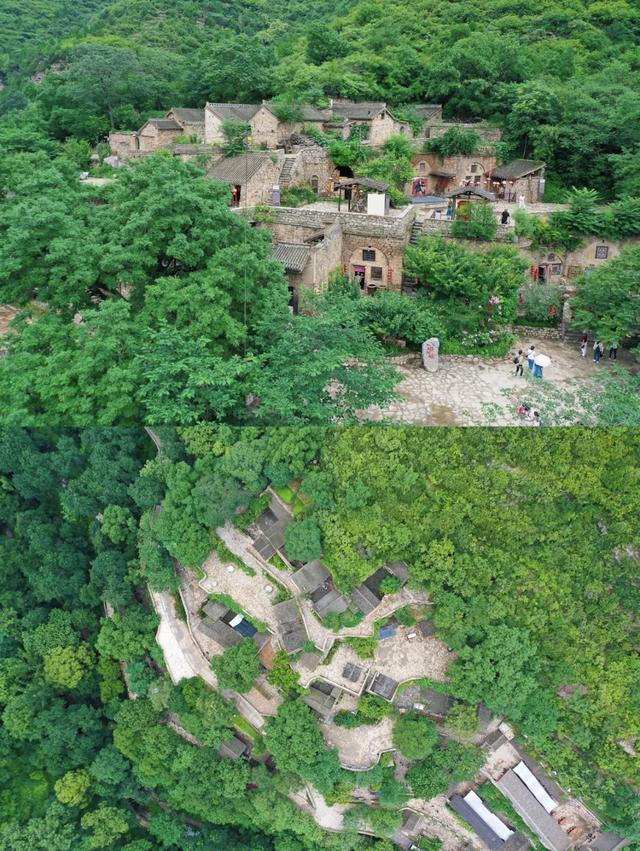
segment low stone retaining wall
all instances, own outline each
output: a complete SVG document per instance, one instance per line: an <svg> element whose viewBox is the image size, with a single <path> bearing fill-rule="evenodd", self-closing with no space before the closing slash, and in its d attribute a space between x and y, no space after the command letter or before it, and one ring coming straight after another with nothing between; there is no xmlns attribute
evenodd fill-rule
<svg viewBox="0 0 640 851"><path fill-rule="evenodd" d="M516 335L522 337L530 337L540 339L555 341L560 341L574 337L579 340L582 335L574 332L564 332L562 328L553 328L517 325L505 326L507 330Z"/></svg>

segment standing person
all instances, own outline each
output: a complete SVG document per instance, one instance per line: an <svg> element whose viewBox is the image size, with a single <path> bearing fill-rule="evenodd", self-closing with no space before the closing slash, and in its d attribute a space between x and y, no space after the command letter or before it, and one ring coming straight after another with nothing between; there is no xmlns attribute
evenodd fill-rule
<svg viewBox="0 0 640 851"><path fill-rule="evenodd" d="M514 358L514 362L516 366L515 369L515 376L523 376L523 368L524 356L522 350L518 350L518 354Z"/></svg>
<svg viewBox="0 0 640 851"><path fill-rule="evenodd" d="M609 359L617 360L618 341L611 343L609 350Z"/></svg>
<svg viewBox="0 0 640 851"><path fill-rule="evenodd" d="M531 424L533 426L541 426L542 424L539 413L538 411L534 411L533 414Z"/></svg>
<svg viewBox="0 0 640 851"><path fill-rule="evenodd" d="M588 338L586 334L584 334L581 339L580 348L581 355L584 359L586 356L587 346L588 342Z"/></svg>
<svg viewBox="0 0 640 851"><path fill-rule="evenodd" d="M602 342L596 339L593 346L593 360L595 363L599 363L603 354L604 346Z"/></svg>
<svg viewBox="0 0 640 851"><path fill-rule="evenodd" d="M534 363L533 379L534 378L538 378L542 379L543 377L543 366L537 363Z"/></svg>
<svg viewBox="0 0 640 851"><path fill-rule="evenodd" d="M523 211L526 207L525 200L525 196L521 194L518 199L518 203L519 209L523 209Z"/></svg>
<svg viewBox="0 0 640 851"><path fill-rule="evenodd" d="M506 209L502 212L501 217L501 224L504 225L508 224L510 215L508 210Z"/></svg>
<svg viewBox="0 0 640 851"><path fill-rule="evenodd" d="M527 357L528 367L529 371L532 371L534 367L535 351L535 346L531 345L527 353Z"/></svg>

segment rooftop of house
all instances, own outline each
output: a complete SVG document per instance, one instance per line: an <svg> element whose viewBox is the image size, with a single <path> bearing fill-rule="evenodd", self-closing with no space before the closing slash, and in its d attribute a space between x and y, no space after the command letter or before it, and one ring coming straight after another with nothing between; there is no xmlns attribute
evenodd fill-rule
<svg viewBox="0 0 640 851"><path fill-rule="evenodd" d="M324 690L319 688L314 684L309 689L307 693L303 695L302 700L312 709L323 717L327 717L331 712L336 702L337 696L333 693L338 689L332 689L328 695Z"/></svg>
<svg viewBox="0 0 640 851"><path fill-rule="evenodd" d="M361 585L353 589L351 596L354 603L358 608L361 611L366 615L373 611L379 604L380 600L370 589L364 582Z"/></svg>
<svg viewBox="0 0 640 851"><path fill-rule="evenodd" d="M491 851L497 851L503 846L504 842L484 820L471 807L459 794L454 794L449 800L449 804L456 814L460 816L474 831Z"/></svg>
<svg viewBox="0 0 640 851"><path fill-rule="evenodd" d="M232 738L221 745L218 751L219 756L224 758L237 759L244 755L247 749L246 745L242 740L235 736L232 737Z"/></svg>
<svg viewBox="0 0 640 851"><path fill-rule="evenodd" d="M323 122L329 120L331 116L330 110L318 108L312 105L304 104L297 107L301 115L302 120L308 122ZM276 114L279 106L276 102L270 101L263 101L264 105L272 112Z"/></svg>
<svg viewBox="0 0 640 851"><path fill-rule="evenodd" d="M269 155L253 153L245 153L240 155L223 158L212 165L208 171L209 177L215 180L219 180L234 185L243 185L249 182L260 170L264 166L271 161Z"/></svg>
<svg viewBox="0 0 640 851"><path fill-rule="evenodd" d="M224 120L231 119L242 121L249 121L260 109L262 104L257 105L236 103L221 103L215 102L213 103L207 103L205 109L213 113Z"/></svg>
<svg viewBox="0 0 640 851"><path fill-rule="evenodd" d="M399 684L398 682L380 673L376 673L371 681L366 688L372 693L382 697L388 700L391 700Z"/></svg>
<svg viewBox="0 0 640 851"><path fill-rule="evenodd" d="M348 609L348 603L342 594L334 588L329 588L326 592L314 600L314 608L317 614L322 618L329 614L340 614L344 612Z"/></svg>
<svg viewBox="0 0 640 851"><path fill-rule="evenodd" d="M492 178L503 180L515 180L526 176L542 169L547 164L543 161L538 161L522 159L518 159L509 163L496 167L492 173Z"/></svg>
<svg viewBox="0 0 640 851"><path fill-rule="evenodd" d="M169 114L174 116L177 121L182 121L186 123L203 123L205 119L205 110L201 109L174 107L169 111Z"/></svg>
<svg viewBox="0 0 640 851"><path fill-rule="evenodd" d="M323 585L331 576L329 572L322 562L318 560L315 560L307 563L292 575L293 581L302 593L310 593Z"/></svg>
<svg viewBox="0 0 640 851"><path fill-rule="evenodd" d="M516 773L510 769L496 782L497 786L509 800L515 809L529 827L537 834L544 845L551 851L568 851L572 843L569 836L543 807Z"/></svg>
<svg viewBox="0 0 640 851"><path fill-rule="evenodd" d="M240 634L221 620L214 620L210 618L205 618L196 626L196 631L202 633L215 641L221 646L225 648L230 647L242 640Z"/></svg>
<svg viewBox="0 0 640 851"><path fill-rule="evenodd" d="M371 120L376 117L386 109L386 102L355 102L347 100L333 100L331 104L332 111L337 114L353 120Z"/></svg>
<svg viewBox="0 0 640 851"><path fill-rule="evenodd" d="M182 126L173 119L169 118L154 118L148 120L146 124L154 126L158 129L163 130L183 130Z"/></svg>
<svg viewBox="0 0 640 851"><path fill-rule="evenodd" d="M280 262L284 265L286 271L300 273L304 271L308 260L311 249L310 245L301 243L296 243L274 242L272 250L272 255L274 259Z"/></svg>

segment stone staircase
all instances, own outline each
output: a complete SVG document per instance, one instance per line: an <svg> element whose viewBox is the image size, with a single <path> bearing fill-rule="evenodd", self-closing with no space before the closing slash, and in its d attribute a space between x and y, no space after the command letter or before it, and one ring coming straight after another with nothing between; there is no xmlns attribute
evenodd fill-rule
<svg viewBox="0 0 640 851"><path fill-rule="evenodd" d="M415 245L423 234L422 222L415 220L413 224L409 240L410 244Z"/></svg>
<svg viewBox="0 0 640 851"><path fill-rule="evenodd" d="M293 169L296 161L296 155L286 155L284 161L279 180L280 189L285 189L289 186Z"/></svg>

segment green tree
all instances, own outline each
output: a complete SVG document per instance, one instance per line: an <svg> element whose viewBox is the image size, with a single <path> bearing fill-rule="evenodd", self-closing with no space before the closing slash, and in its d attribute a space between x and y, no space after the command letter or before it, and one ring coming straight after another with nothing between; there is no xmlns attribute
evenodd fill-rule
<svg viewBox="0 0 640 851"><path fill-rule="evenodd" d="M251 132L251 126L249 123L235 119L229 118L222 121L222 132L224 139L223 149L225 156L235 156L247 150L249 146L248 142Z"/></svg>
<svg viewBox="0 0 640 851"><path fill-rule="evenodd" d="M574 315L573 324L578 328L591 330L597 338L609 344L616 342L620 343L640 328L640 301L637 283L640 272L640 249L636 247L624 248L619 256L577 281L577 291L570 302Z"/></svg>
<svg viewBox="0 0 640 851"><path fill-rule="evenodd" d="M273 661L273 665L267 674L267 678L269 682L282 690L285 695L290 695L300 692L301 688L299 684L299 674L291 667L288 655L285 651L278 651L275 655Z"/></svg>
<svg viewBox="0 0 640 851"><path fill-rule="evenodd" d="M395 723L393 731L393 738L394 744L403 755L411 760L422 760L429 756L437 746L440 739L436 724L427 717L411 712L400 716Z"/></svg>
<svg viewBox="0 0 640 851"><path fill-rule="evenodd" d="M69 806L78 807L86 807L88 803L89 793L92 783L91 775L87 769L79 769L68 772L56 782L54 787L56 796L60 802Z"/></svg>
<svg viewBox="0 0 640 851"><path fill-rule="evenodd" d="M462 698L476 703L482 700L497 713L506 714L515 719L520 718L525 701L536 688L535 674L538 668L537 649L526 630L500 625L490 630L481 642L473 647L465 647L460 650L458 658L449 669L455 691Z"/></svg>
<svg viewBox="0 0 640 851"><path fill-rule="evenodd" d="M93 669L95 662L95 656L91 648L83 643L76 647L55 647L44 656L44 676L55 687L66 689L76 688L80 683Z"/></svg>
<svg viewBox="0 0 640 851"><path fill-rule="evenodd" d="M82 828L89 832L88 845L90 849L108 848L130 830L129 814L124 809L100 804L97 809L84 814L81 819Z"/></svg>
<svg viewBox="0 0 640 851"><path fill-rule="evenodd" d="M279 708L276 716L268 720L265 729L265 741L280 770L300 773L306 770L316 762L324 747L322 735L312 712L300 699L285 701Z"/></svg>
<svg viewBox="0 0 640 851"><path fill-rule="evenodd" d="M217 677L220 688L234 690L242 693L250 691L260 670L260 661L257 654L257 647L252 638L246 638L228 648L219 656L215 656L211 661L211 666Z"/></svg>
<svg viewBox="0 0 640 851"><path fill-rule="evenodd" d="M429 758L412 766L407 773L406 779L415 796L428 800L444 792L451 786L463 780L471 780L482 764L484 760L481 750L475 747L461 745L454 742L449 742L446 747L440 747L431 753Z"/></svg>
<svg viewBox="0 0 640 851"><path fill-rule="evenodd" d="M315 520L311 518L304 518L289 523L285 529L284 536L286 550L290 559L306 562L319 558L322 554L322 546L320 538L320 530Z"/></svg>

